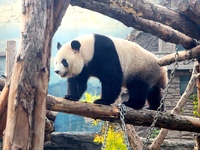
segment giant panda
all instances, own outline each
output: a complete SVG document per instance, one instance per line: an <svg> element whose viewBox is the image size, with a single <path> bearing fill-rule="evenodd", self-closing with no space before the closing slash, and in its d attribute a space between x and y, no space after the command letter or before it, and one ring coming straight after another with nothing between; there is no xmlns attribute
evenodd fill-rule
<svg viewBox="0 0 200 150"><path fill-rule="evenodd" d="M88 78L92 76L99 79L101 83L101 98L95 101L94 103L99 104L109 105L115 102L115 100L119 97L122 86L123 87L127 88L129 95L128 101L124 102L125 105L134 109L140 109L144 107L146 99L148 101L149 109L156 110L160 105L160 101L162 97L162 90L166 87L167 77L167 71L165 67L160 67L157 63L157 57L137 44L123 39L103 35L95 34L86 34L78 37L62 46L59 42L57 45L58 51L55 57L54 64L56 74L63 78L68 78L68 92L65 98L67 99L76 101L80 99L82 95L86 90Z"/></svg>

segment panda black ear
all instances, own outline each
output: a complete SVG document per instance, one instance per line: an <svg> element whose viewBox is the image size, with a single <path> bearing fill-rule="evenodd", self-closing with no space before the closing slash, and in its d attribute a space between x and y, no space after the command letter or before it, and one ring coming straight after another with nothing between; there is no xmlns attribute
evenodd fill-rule
<svg viewBox="0 0 200 150"><path fill-rule="evenodd" d="M74 51L75 50L79 51L81 46L80 42L76 40L73 40L71 43L71 47Z"/></svg>
<svg viewBox="0 0 200 150"><path fill-rule="evenodd" d="M58 51L62 46L58 41L57 46Z"/></svg>

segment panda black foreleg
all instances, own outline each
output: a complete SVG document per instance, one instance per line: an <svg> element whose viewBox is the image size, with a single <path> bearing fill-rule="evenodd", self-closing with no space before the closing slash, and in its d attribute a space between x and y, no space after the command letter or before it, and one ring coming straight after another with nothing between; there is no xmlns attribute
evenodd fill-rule
<svg viewBox="0 0 200 150"><path fill-rule="evenodd" d="M74 78L68 78L68 87L67 96L66 94L64 98L67 99L77 101L81 98L82 94L86 91L87 87L87 82L88 78L72 77Z"/></svg>

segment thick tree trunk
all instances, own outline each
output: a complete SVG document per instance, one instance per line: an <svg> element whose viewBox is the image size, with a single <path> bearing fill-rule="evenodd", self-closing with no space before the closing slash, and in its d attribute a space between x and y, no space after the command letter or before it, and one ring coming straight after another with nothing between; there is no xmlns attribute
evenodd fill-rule
<svg viewBox="0 0 200 150"><path fill-rule="evenodd" d="M119 122L119 109L115 106L100 105L87 103L79 102L75 101L71 101L64 99L48 95L47 105L47 109L55 111L57 111L74 114L83 116L95 119L99 119L103 120ZM190 117L186 116L182 116L165 113L161 113L158 118L158 120L155 126L157 127L166 128L173 130L185 131L200 132L200 123L198 118ZM142 110L138 111L127 107L127 114L125 117L125 122L128 124L147 126L150 126L152 122L155 115L156 111L146 110Z"/></svg>
<svg viewBox="0 0 200 150"><path fill-rule="evenodd" d="M61 3L59 10L65 10L70 2L62 0L57 2L58 1L51 0L47 1L33 0L22 1L22 24L23 26L21 34L21 46L16 57L16 59L13 70L13 73L11 77L10 90L8 100L8 109L7 126L6 126L3 149L5 150L10 149L23 149L21 150L33 149L38 150L43 149L44 137L45 124L46 108L46 100L47 90L49 78L49 71L51 48L51 42L53 35L60 23L54 22L58 19L53 17L54 4ZM65 14L61 13L57 16L62 16Z"/></svg>
<svg viewBox="0 0 200 150"><path fill-rule="evenodd" d="M80 6L80 7L92 10L108 16L112 18L116 19L120 21L126 25L142 31L150 33L154 35L167 42L176 43L174 44L179 44L188 49L196 46L196 42L190 37L186 36L186 35L160 23L150 20L144 19L142 18L125 11L121 8L109 4L113 2L111 2L95 0L72 0L71 3L74 6ZM132 10L132 8L128 8L126 9ZM193 32L190 34L194 34Z"/></svg>

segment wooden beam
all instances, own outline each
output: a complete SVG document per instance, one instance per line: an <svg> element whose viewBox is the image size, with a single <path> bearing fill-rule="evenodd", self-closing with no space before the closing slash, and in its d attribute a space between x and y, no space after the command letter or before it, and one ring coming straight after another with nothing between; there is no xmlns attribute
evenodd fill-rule
<svg viewBox="0 0 200 150"><path fill-rule="evenodd" d="M49 95L48 94L47 101L47 109L54 111L64 112L67 113L79 115L95 119L108 120L106 121L116 122L120 122L119 115L119 111L118 107L114 106L100 105L75 101L71 101L61 98L56 97ZM196 132L200 133L200 123L198 118L191 117L187 116L183 116L165 113L161 113L158 117L158 119L155 126L157 127L166 128L173 130L186 131ZM148 110L142 110L138 111L127 107L127 114L125 117L125 122L128 124L147 126L150 126L156 113L156 111Z"/></svg>
<svg viewBox="0 0 200 150"><path fill-rule="evenodd" d="M5 74L6 78L6 82L9 82L7 81L11 79L9 78L11 74L13 67L15 58L16 48L16 42L14 41L7 41L6 56L6 69Z"/></svg>

